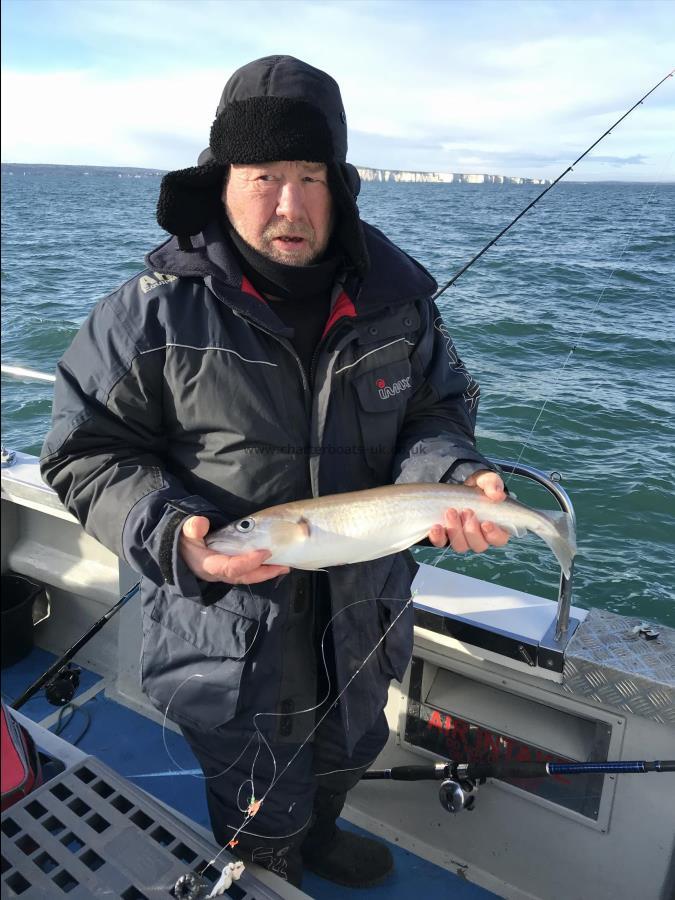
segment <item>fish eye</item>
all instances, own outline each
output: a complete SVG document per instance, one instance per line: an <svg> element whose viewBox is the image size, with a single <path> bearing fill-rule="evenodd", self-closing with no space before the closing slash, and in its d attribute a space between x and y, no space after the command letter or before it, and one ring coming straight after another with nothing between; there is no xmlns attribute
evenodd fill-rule
<svg viewBox="0 0 675 900"><path fill-rule="evenodd" d="M252 531L255 527L255 523L254 519L250 518L245 518L236 523L235 528L241 533L248 533Z"/></svg>

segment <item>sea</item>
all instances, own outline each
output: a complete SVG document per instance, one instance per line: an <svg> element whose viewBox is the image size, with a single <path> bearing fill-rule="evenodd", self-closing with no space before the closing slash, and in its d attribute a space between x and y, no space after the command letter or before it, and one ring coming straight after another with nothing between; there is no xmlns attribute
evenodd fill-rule
<svg viewBox="0 0 675 900"><path fill-rule="evenodd" d="M583 608L599 607L652 623L675 626L675 184L562 182L552 190L438 299L439 309L465 363L482 388L477 431L480 450L491 458L524 462L560 479L576 510L578 547L573 584L573 604ZM97 300L144 267L145 253L165 237L154 217L161 173L144 169L2 165L2 362L50 372ZM359 200L361 214L428 269L442 285L540 193L542 186L408 183L364 183ZM462 556L419 548L416 556L454 570L551 599L558 597L559 571L551 553L540 540L529 536L483 554ZM51 415L52 385L12 379L2 376L2 443L11 448L38 455ZM507 484L520 500L543 507L553 505L544 490L513 476Z"/></svg>

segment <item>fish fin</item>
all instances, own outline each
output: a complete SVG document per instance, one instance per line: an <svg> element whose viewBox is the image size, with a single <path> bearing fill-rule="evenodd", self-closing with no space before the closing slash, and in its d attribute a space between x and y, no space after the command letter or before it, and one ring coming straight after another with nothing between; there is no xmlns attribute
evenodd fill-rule
<svg viewBox="0 0 675 900"><path fill-rule="evenodd" d="M308 521L305 517L301 517L297 520L297 524L303 529L305 538L311 538L311 528L309 520Z"/></svg>
<svg viewBox="0 0 675 900"><path fill-rule="evenodd" d="M520 538L524 537L527 533L527 529L525 527L519 526L515 524L504 524L500 526L502 527L514 536Z"/></svg>
<svg viewBox="0 0 675 900"><path fill-rule="evenodd" d="M577 552L575 528L572 517L564 511L538 510L542 515L546 517L553 527L553 533L541 531L536 532L548 545L556 557L566 578L570 579L573 559Z"/></svg>

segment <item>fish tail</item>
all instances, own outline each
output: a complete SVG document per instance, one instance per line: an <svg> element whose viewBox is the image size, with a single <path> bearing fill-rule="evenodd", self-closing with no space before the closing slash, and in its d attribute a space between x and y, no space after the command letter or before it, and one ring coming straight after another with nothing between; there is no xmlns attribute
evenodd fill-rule
<svg viewBox="0 0 675 900"><path fill-rule="evenodd" d="M539 510L540 513L552 527L548 528L537 529L536 533L546 542L556 557L566 577L570 578L573 559L577 551L575 529L572 517L567 513L563 511Z"/></svg>

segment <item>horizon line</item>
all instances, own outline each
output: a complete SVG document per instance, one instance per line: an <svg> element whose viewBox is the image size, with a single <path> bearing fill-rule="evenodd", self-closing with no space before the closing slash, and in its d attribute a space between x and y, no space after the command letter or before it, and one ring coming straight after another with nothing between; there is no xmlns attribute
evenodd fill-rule
<svg viewBox="0 0 675 900"><path fill-rule="evenodd" d="M148 166L139 166L107 164L60 163L9 162L0 160L0 166L18 166L76 168L99 169L124 169L165 174L174 170ZM476 175L481 175L488 177L519 178L531 180L539 176L495 176L495 173L479 172L452 173L435 170L398 169L384 167L362 166L352 163L356 169L376 171L401 172L409 172L413 174ZM608 183L643 184L647 183L658 184L675 184L675 180L653 181L646 179L604 178L583 180L567 179L567 183L582 183L586 181L594 183ZM382 182L374 181L365 183L388 183L398 184L413 183L443 184L445 182ZM541 177L540 181L550 182L554 179Z"/></svg>

